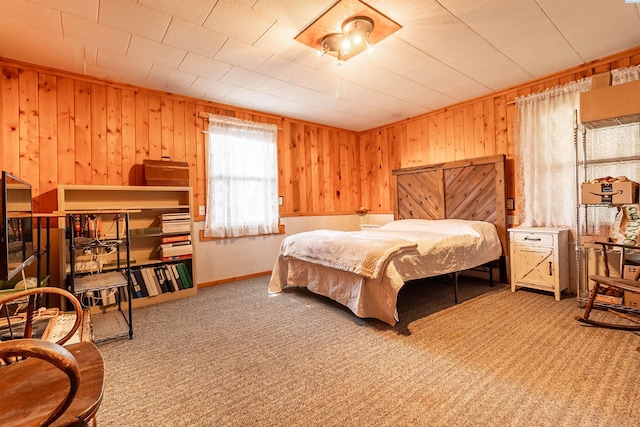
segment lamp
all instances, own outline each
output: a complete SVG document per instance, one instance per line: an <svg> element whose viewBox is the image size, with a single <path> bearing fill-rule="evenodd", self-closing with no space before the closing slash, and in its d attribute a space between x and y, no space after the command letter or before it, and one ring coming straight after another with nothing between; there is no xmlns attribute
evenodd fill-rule
<svg viewBox="0 0 640 427"><path fill-rule="evenodd" d="M328 54L337 58L339 64L365 50L372 51L375 44L401 28L401 26L360 0L340 0L319 16L294 38L296 40L317 50L319 57Z"/></svg>

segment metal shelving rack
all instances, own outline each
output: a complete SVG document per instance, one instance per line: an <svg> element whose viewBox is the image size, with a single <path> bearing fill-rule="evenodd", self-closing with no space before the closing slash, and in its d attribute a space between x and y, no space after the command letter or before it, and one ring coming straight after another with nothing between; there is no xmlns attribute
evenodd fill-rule
<svg viewBox="0 0 640 427"><path fill-rule="evenodd" d="M91 313L89 306L85 311L91 318L93 341L97 343L120 338L133 338L132 307L131 301L132 295L132 287L130 275L130 254L129 211L80 211L78 212L67 212L67 218L70 225L69 242L69 291L75 295L82 303L84 298L90 293L112 291L117 301L117 309L104 311L99 313ZM105 243L97 238L80 238L74 235L73 225L77 216L94 214L106 215L114 215L115 230L116 240L109 241L109 246L116 246L116 268L105 272L101 271L93 274L76 273L76 256L78 251L84 249L90 250L103 247ZM124 265L121 264L120 252L124 246L126 253ZM120 219L124 219L123 239L120 238ZM127 300L126 315L123 307L123 298Z"/></svg>
<svg viewBox="0 0 640 427"><path fill-rule="evenodd" d="M589 296L589 283L590 259L589 255L590 251L595 251L596 260L602 250L591 247L586 247L583 241L584 234L588 234L590 225L589 220L589 210L598 209L617 207L619 205L599 204L582 204L580 199L581 191L581 183L594 178L589 176L590 168L598 166L616 165L622 163L640 163L640 156L630 156L610 158L588 158L587 146L588 142L588 132L602 127L596 127L579 123L576 110L574 125L574 142L576 157L575 177L576 187L576 234L575 243L577 290L577 300L580 305L587 303ZM622 311L639 313L640 311L623 305L596 302L593 306L612 308ZM612 120L610 125L604 127L622 126L629 123L622 123ZM621 256L619 270L622 275L625 257ZM629 177L637 182L639 177Z"/></svg>

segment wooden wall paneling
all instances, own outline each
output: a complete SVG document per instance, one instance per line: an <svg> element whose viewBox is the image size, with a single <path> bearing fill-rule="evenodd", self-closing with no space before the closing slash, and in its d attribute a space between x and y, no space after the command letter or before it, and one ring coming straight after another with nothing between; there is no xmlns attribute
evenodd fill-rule
<svg viewBox="0 0 640 427"><path fill-rule="evenodd" d="M361 192L360 197L360 204L370 209L372 208L370 192L371 185L370 184L371 166L370 147L371 133L367 133L358 138L359 151L360 171L359 175L360 179Z"/></svg>
<svg viewBox="0 0 640 427"><path fill-rule="evenodd" d="M206 170L208 163L207 159L208 153L208 149L206 145L208 140L208 135L202 131L208 131L208 121L196 116L195 123L196 123L195 136L195 144L193 151L187 150L187 161L191 166L190 172L194 173L195 177L195 185L192 189L194 199L197 200L196 206L206 206L207 192L207 177ZM219 114L219 112L208 106L203 109L199 105L197 108L198 112L203 110L210 114Z"/></svg>
<svg viewBox="0 0 640 427"><path fill-rule="evenodd" d="M314 212L314 190L312 183L311 158L311 142L314 125L305 124L303 127L302 140L302 148L301 152L302 156L301 161L301 179L299 183L301 195L301 210L305 212Z"/></svg>
<svg viewBox="0 0 640 427"><path fill-rule="evenodd" d="M185 123L184 147L185 156L183 161L187 162L189 166L189 181L192 191L193 202L194 206L206 205L206 196L198 192L197 175L197 167L196 162L198 138L202 139L203 148L207 143L207 135L203 133L208 126L208 121L198 116L201 107L192 102L186 102L184 107ZM205 148L203 161L207 164L206 156L207 151Z"/></svg>
<svg viewBox="0 0 640 427"><path fill-rule="evenodd" d="M496 154L505 154L507 151L507 131L506 108L506 104L504 94L503 96L499 96L494 99L495 117L496 129L495 127L496 139Z"/></svg>
<svg viewBox="0 0 640 427"><path fill-rule="evenodd" d="M464 113L464 120L463 125L461 131L463 132L464 140L464 158L471 158L476 157L475 150L476 150L475 141L476 141L475 134L475 127L474 104L468 104L463 107ZM479 140L479 146L482 147L482 137Z"/></svg>
<svg viewBox="0 0 640 427"><path fill-rule="evenodd" d="M336 132L335 138L337 139L339 152L340 164L339 162L340 174L340 211L347 211L357 209L359 206L353 207L351 204L351 177L349 161L350 157L349 152L349 148L342 132Z"/></svg>
<svg viewBox="0 0 640 427"><path fill-rule="evenodd" d="M0 152L0 161L3 170L16 174L19 174L20 145L19 132L19 115L20 109L19 98L19 69L3 65L2 70L2 79L0 83L1 98L2 142Z"/></svg>
<svg viewBox="0 0 640 427"><path fill-rule="evenodd" d="M343 187L342 182L341 159L340 144L335 130L331 129L329 132L329 143L331 155L330 157L331 171L332 171L330 188L332 189L333 208L333 212L335 212L343 210Z"/></svg>
<svg viewBox="0 0 640 427"><path fill-rule="evenodd" d="M71 184L75 183L75 145L75 81L69 78L57 78L57 129L58 133L57 140L57 176L55 179L56 184ZM48 211L56 208L56 206L52 206Z"/></svg>
<svg viewBox="0 0 640 427"><path fill-rule="evenodd" d="M175 100L173 104L173 153L172 158L176 161L184 162L186 160L185 125L185 100Z"/></svg>
<svg viewBox="0 0 640 427"><path fill-rule="evenodd" d="M300 186L300 181L303 175L304 156L303 155L303 140L304 126L301 124L292 124L292 129L290 146L291 154L291 161L290 165L291 169L291 177L292 195L291 199L293 212L302 212L302 196Z"/></svg>
<svg viewBox="0 0 640 427"><path fill-rule="evenodd" d="M447 144L448 144L446 131L447 123L446 113L444 111L436 114L436 136L434 148L434 159L429 159L429 163L443 162L447 160Z"/></svg>
<svg viewBox="0 0 640 427"><path fill-rule="evenodd" d="M163 154L162 149L162 103L161 96L156 94L150 94L149 97L149 138L148 153L149 159L160 160Z"/></svg>
<svg viewBox="0 0 640 427"><path fill-rule="evenodd" d="M311 188L310 192L312 197L311 201L311 205L314 211L319 209L320 203L322 198L322 194L320 182L321 176L319 168L319 136L320 132L318 127L310 127L308 136L309 140L309 163L308 170L310 179L309 183Z"/></svg>
<svg viewBox="0 0 640 427"><path fill-rule="evenodd" d="M38 89L38 110L39 126L38 145L41 158L39 176L40 178L38 195L45 194L56 188L58 172L58 162L52 160L57 158L58 151L57 112L57 80L55 76L41 73L39 76ZM43 202L39 196L35 196L35 201L38 206L34 206L38 211L45 206L42 205L50 206L51 202Z"/></svg>
<svg viewBox="0 0 640 427"><path fill-rule="evenodd" d="M122 173L123 169L122 165L125 158L122 145L122 89L106 86L106 150L107 154L106 183L110 185L123 185L124 181Z"/></svg>
<svg viewBox="0 0 640 427"><path fill-rule="evenodd" d="M280 214L291 211L289 209L289 196L287 195L288 187L288 176L286 173L289 169L285 166L289 163L287 160L287 156L291 154L285 145L290 139L290 127L286 120L281 124L282 130L278 132L277 150L278 156L278 192L279 196L283 197L283 204L279 208Z"/></svg>
<svg viewBox="0 0 640 427"><path fill-rule="evenodd" d="M472 124L471 122L472 136L471 140L473 147L473 153L471 157L480 157L486 155L485 124L484 117L483 103L479 102L474 102L471 107L472 111Z"/></svg>
<svg viewBox="0 0 640 427"><path fill-rule="evenodd" d="M136 139L135 114L136 114L135 101L135 93L131 90L123 89L120 91L121 109L121 147L122 157L121 168L122 185L134 185L138 182L136 179L136 147L135 143Z"/></svg>
<svg viewBox="0 0 640 427"><path fill-rule="evenodd" d="M108 163L107 154L107 140L106 136L107 128L107 114L106 109L107 101L105 85L93 84L91 86L91 149L91 184L98 185L103 185L107 184L107 172Z"/></svg>
<svg viewBox="0 0 640 427"><path fill-rule="evenodd" d="M19 74L19 101L20 105L19 122L19 147L20 152L19 167L17 175L31 184L34 195L39 195L40 178L39 174L40 156L38 136L39 132L38 93L38 74L33 71L28 71L22 70Z"/></svg>
<svg viewBox="0 0 640 427"><path fill-rule="evenodd" d="M440 128L440 124L438 119L440 115L434 114L427 117L429 133L428 132L427 151L427 156L423 158L423 164L434 163L441 160L439 153L439 140L441 130Z"/></svg>
<svg viewBox="0 0 640 427"><path fill-rule="evenodd" d="M454 155L453 159L464 159L465 157L466 142L465 141L465 125L466 121L465 116L465 106L453 110L453 125Z"/></svg>
<svg viewBox="0 0 640 427"><path fill-rule="evenodd" d="M450 161L455 160L455 132L454 109L448 109L444 113L445 126L444 128L445 144L446 150L445 148L444 161Z"/></svg>
<svg viewBox="0 0 640 427"><path fill-rule="evenodd" d="M150 136L149 131L149 94L145 92L135 92L134 98L135 102L135 164L140 166L136 168L134 185L143 185L144 182L142 165L144 159L149 159L149 140Z"/></svg>
<svg viewBox="0 0 640 427"><path fill-rule="evenodd" d="M81 184L86 185L91 184L91 86L90 82L80 81L75 81L75 94L74 98L75 108L75 127L74 131L75 145L75 184Z"/></svg>
<svg viewBox="0 0 640 427"><path fill-rule="evenodd" d="M174 152L174 99L166 97L161 97L160 102L161 109L160 112L160 116L161 134L160 138L161 156L166 156L175 161Z"/></svg>
<svg viewBox="0 0 640 427"><path fill-rule="evenodd" d="M333 187L331 187L332 180L331 161L330 130L327 128L321 128L319 133L320 139L320 147L322 147L321 165L322 175L321 184L322 182L322 212L330 212L335 210L335 207L333 193Z"/></svg>
<svg viewBox="0 0 640 427"><path fill-rule="evenodd" d="M484 135L485 144L484 145L484 155L493 155L497 154L495 136L495 106L493 98L488 98L482 101L483 113Z"/></svg>

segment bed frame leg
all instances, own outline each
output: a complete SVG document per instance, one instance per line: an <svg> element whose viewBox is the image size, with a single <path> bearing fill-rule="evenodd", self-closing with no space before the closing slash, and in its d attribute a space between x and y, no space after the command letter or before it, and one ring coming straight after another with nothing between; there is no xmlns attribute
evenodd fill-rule
<svg viewBox="0 0 640 427"><path fill-rule="evenodd" d="M459 273L457 270L454 274L454 300L455 304L458 304L458 279Z"/></svg>
<svg viewBox="0 0 640 427"><path fill-rule="evenodd" d="M493 273L492 262L489 262L488 265L489 271L490 287L493 287L494 283L493 282Z"/></svg>

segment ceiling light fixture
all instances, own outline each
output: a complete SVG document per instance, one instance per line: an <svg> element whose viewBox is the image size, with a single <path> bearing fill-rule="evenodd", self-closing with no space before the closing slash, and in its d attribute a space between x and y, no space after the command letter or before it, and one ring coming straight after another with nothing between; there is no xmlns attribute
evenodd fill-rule
<svg viewBox="0 0 640 427"><path fill-rule="evenodd" d="M335 3L312 22L299 34L294 38L298 41L317 50L319 57L328 54L337 58L339 64L356 55L366 50L371 52L375 44L401 28L401 26L360 0L340 0Z"/></svg>

